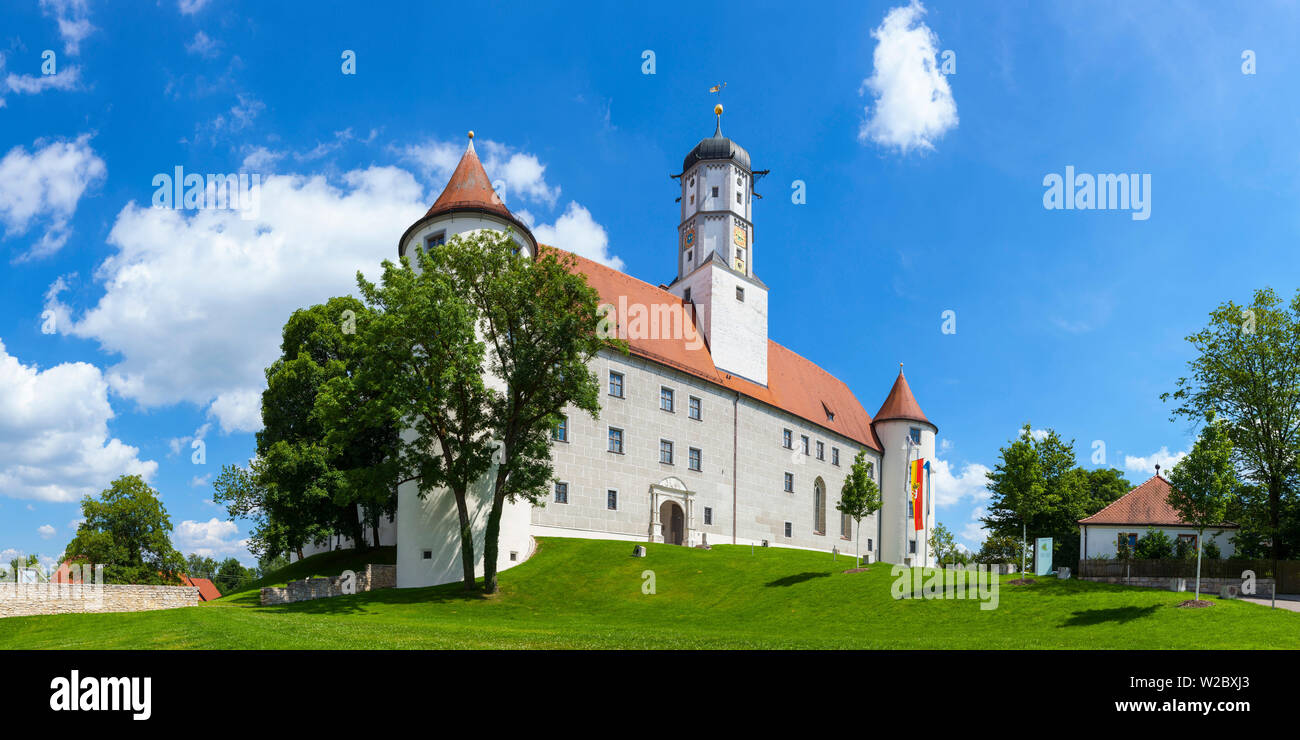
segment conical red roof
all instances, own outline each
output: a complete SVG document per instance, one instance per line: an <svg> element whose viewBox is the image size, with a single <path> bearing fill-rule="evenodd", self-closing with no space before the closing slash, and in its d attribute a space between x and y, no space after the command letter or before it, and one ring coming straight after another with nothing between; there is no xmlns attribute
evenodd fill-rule
<svg viewBox="0 0 1300 740"><path fill-rule="evenodd" d="M893 419L900 419L917 421L935 426L924 414L914 397L900 367L898 376L887 398L877 413L874 417L874 423Z"/></svg>
<svg viewBox="0 0 1300 740"><path fill-rule="evenodd" d="M426 215L427 217L458 210L477 210L495 213L513 221L514 217L497 196L485 171L475 151L471 140L465 152L446 186Z"/></svg>

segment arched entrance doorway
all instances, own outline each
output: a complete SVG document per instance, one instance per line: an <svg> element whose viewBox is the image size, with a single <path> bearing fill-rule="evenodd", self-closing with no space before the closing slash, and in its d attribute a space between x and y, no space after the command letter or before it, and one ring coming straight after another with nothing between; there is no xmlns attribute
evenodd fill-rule
<svg viewBox="0 0 1300 740"><path fill-rule="evenodd" d="M680 545L684 544L684 532L685 528L684 513L682 507L673 500L665 500L660 507L659 515L662 525L664 542L668 544Z"/></svg>

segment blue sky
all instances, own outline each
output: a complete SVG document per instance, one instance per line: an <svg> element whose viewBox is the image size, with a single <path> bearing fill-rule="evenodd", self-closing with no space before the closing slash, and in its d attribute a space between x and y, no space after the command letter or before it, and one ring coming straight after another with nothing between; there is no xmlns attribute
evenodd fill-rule
<svg viewBox="0 0 1300 740"><path fill-rule="evenodd" d="M535 4L284 4L160 0L154 4L58 0L5 4L0 85L0 548L58 556L80 517L77 500L123 472L144 472L165 497L181 550L242 557L246 527L209 502L213 474L252 455L260 370L276 353L279 327L291 309L351 290L355 270L372 271L439 191L472 129L490 174L543 240L610 262L653 284L674 273L677 173L684 153L713 130L711 86L723 82L724 131L751 151L756 168L770 169L755 209L755 270L770 287L770 336L844 379L873 414L903 361L916 397L940 429L939 519L975 547L984 470L1025 421L1076 440L1080 462L1090 468L1094 439L1135 484L1149 476L1152 462L1188 449L1191 431L1158 398L1186 368L1189 335L1217 304L1268 284L1288 296L1296 289L1298 10L1278 4L1074 2L867 2L816 9L781 2L740 8L684 3L566 5L563 15ZM155 174L248 171L265 177L260 216L152 209ZM1072 166L1079 172L1150 175L1150 218L1135 221L1127 210L1045 210L1044 178ZM343 50L355 51L356 75L342 74ZM54 51L55 75L42 75L43 51ZM806 203L791 202L794 180L806 184ZM943 312L956 312L956 334L943 333ZM194 438L204 442L205 463L192 462ZM924 57L956 68L926 73ZM644 51L654 51L654 74L645 74ZM1242 73L1247 49L1255 74Z"/></svg>

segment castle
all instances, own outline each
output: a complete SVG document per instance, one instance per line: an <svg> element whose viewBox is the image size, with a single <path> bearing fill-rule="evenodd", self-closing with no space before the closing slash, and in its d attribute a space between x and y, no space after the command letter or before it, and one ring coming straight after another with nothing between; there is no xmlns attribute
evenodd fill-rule
<svg viewBox="0 0 1300 740"><path fill-rule="evenodd" d="M757 544L862 554L874 561L925 564L935 504L925 475L919 530L909 492L910 461L934 459L936 425L924 415L901 371L874 418L842 381L768 337L768 286L759 278L753 211L755 172L748 151L722 134L720 105L716 131L689 151L678 175L680 211L673 282L658 287L578 256L577 264L622 328L633 322L632 311L683 318L681 329L626 332L630 353L602 350L590 365L603 389L599 418L573 413L554 431L554 482L545 505L508 504L501 523L499 569L504 570L528 558L536 536L586 537L694 546L705 544ZM427 213L401 235L399 255L480 229L509 230L523 253L535 256L539 247L531 230L498 199L475 152L471 132L469 145L442 193ZM396 539L399 587L427 586L460 579L457 513L451 496L419 497L415 482L399 486L397 516L388 533ZM858 526L835 510L842 484L857 453L864 450L882 494L883 508ZM470 494L478 537L474 550L482 559L482 534L490 502L490 472Z"/></svg>

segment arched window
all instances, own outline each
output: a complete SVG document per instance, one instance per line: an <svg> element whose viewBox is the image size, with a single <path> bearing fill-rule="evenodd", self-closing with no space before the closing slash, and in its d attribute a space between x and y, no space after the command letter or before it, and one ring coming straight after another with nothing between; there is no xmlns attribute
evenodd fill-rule
<svg viewBox="0 0 1300 740"><path fill-rule="evenodd" d="M824 535L826 530L826 504L825 485L820 477L815 480L814 489L814 530L816 534Z"/></svg>

